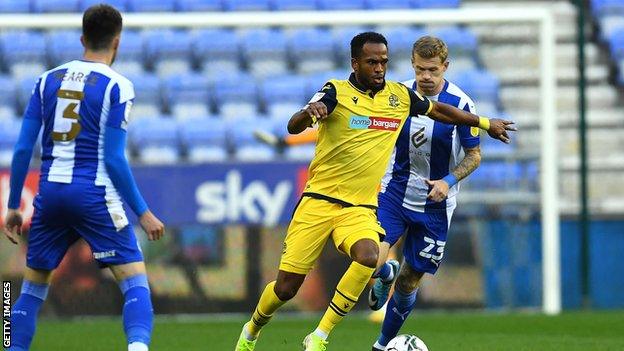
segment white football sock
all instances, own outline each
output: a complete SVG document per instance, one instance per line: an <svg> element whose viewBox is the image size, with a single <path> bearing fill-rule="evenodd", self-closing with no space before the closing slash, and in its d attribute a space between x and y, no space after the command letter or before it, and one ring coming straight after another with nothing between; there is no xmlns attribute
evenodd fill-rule
<svg viewBox="0 0 624 351"><path fill-rule="evenodd" d="M146 344L139 342L134 342L128 345L128 351L148 351L148 347Z"/></svg>
<svg viewBox="0 0 624 351"><path fill-rule="evenodd" d="M318 328L314 331L314 334L318 336L324 340L327 340L328 336L329 335Z"/></svg>

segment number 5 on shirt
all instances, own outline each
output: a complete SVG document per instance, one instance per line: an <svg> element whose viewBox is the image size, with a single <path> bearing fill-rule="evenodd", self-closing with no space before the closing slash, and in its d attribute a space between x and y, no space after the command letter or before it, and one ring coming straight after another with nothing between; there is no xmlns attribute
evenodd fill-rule
<svg viewBox="0 0 624 351"><path fill-rule="evenodd" d="M63 117L57 120L62 121L62 118L73 120L69 131L59 131L58 128L62 126L58 126L55 119L54 128L52 135L52 139L55 141L70 141L76 138L81 131L80 118L78 111L80 107L80 101L82 101L84 97L84 93L82 91L62 90L62 89L57 92L58 102L57 110L64 107L62 116Z"/></svg>

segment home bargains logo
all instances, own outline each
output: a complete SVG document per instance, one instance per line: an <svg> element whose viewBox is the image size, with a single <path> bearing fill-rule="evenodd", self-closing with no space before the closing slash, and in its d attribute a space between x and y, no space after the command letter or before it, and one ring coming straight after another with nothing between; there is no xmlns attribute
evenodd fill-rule
<svg viewBox="0 0 624 351"><path fill-rule="evenodd" d="M350 117L349 125L351 129L372 129L390 131L396 131L400 125L400 121L392 118L376 117L358 116L354 115Z"/></svg>

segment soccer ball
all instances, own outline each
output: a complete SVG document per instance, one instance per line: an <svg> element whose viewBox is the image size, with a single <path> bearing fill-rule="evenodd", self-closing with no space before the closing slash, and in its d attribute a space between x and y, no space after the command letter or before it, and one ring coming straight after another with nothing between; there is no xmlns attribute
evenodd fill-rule
<svg viewBox="0 0 624 351"><path fill-rule="evenodd" d="M390 341L386 347L385 351L428 351L428 349L424 342L419 338L413 335L402 334L404 335L399 335Z"/></svg>

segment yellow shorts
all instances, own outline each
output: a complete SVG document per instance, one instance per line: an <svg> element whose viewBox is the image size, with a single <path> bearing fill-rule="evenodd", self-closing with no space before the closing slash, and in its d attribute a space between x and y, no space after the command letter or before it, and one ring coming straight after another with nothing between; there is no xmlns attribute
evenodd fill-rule
<svg viewBox="0 0 624 351"><path fill-rule="evenodd" d="M307 274L311 270L330 236L338 250L348 255L353 244L362 239L370 239L379 244L380 236L386 234L377 219L375 211L370 208L356 206L346 207L324 200L304 196L298 206L289 225L284 243L279 269L288 272L300 274Z"/></svg>

